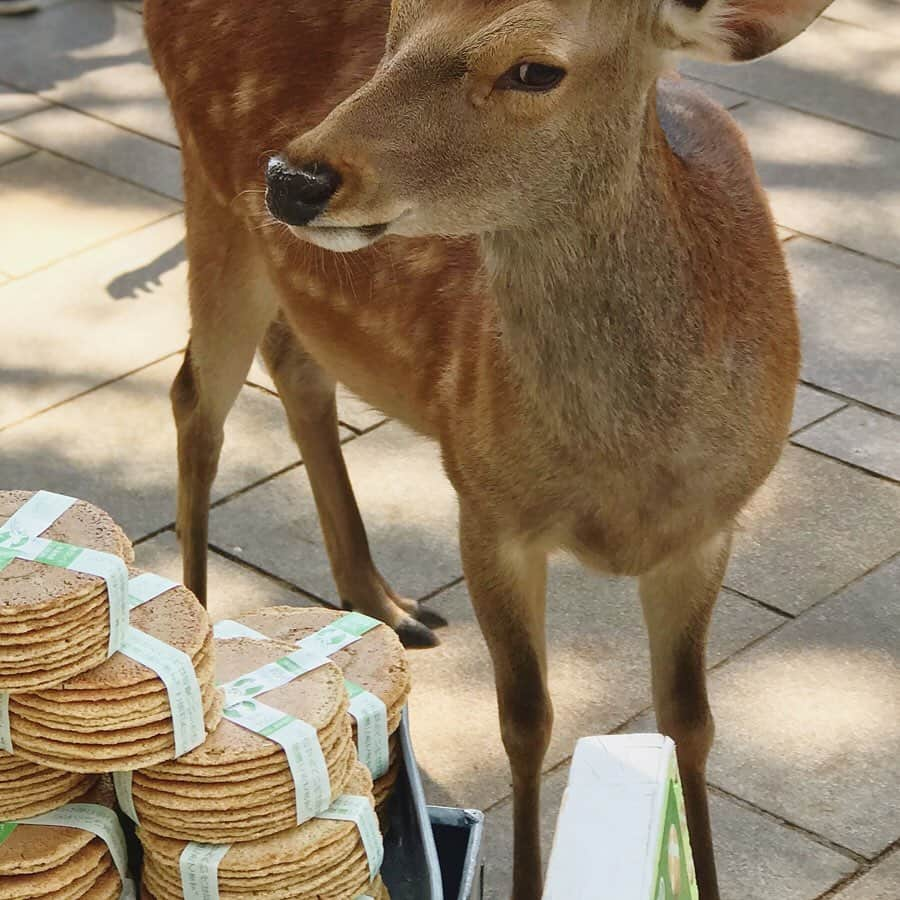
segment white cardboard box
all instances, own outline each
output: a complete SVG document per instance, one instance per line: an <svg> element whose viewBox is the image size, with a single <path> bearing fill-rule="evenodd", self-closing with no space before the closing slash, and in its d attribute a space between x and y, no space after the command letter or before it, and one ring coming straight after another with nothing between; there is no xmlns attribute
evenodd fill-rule
<svg viewBox="0 0 900 900"><path fill-rule="evenodd" d="M699 900L673 741L659 734L587 737L578 741L572 761L567 788L561 805L543 896L545 900Z"/></svg>

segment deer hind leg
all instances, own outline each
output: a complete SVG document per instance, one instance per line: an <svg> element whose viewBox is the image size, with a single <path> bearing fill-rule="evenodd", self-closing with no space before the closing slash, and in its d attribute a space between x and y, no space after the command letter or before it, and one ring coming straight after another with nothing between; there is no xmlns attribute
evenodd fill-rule
<svg viewBox="0 0 900 900"><path fill-rule="evenodd" d="M551 736L553 714L547 684L545 617L546 554L516 541L503 542L494 530L463 505L460 523L461 550L464 570L473 605L492 658L499 709L501 732L512 773L514 831L513 900L538 900L542 893L540 830L540 780L543 761Z"/></svg>
<svg viewBox="0 0 900 900"><path fill-rule="evenodd" d="M260 349L284 405L293 435L301 451L315 501L333 575L343 607L361 611L392 625L406 646L433 646L438 640L427 626L412 617L420 613L417 601L399 598L374 566L365 530L353 492L340 445L334 382L308 354L280 315L268 327Z"/></svg>
<svg viewBox="0 0 900 900"><path fill-rule="evenodd" d="M714 738L714 725L707 697L705 654L708 627L730 554L731 534L730 530L703 545L669 559L640 578L640 593L649 635L652 662L653 692L658 728L676 742L691 841L694 854L701 900L715 900L719 898L706 784L706 762Z"/></svg>
<svg viewBox="0 0 900 900"><path fill-rule="evenodd" d="M216 474L223 438L225 421L245 379L258 344L275 311L273 295L260 260L243 225L211 197L198 180L188 180L186 200L191 335L182 365L170 392L177 433L178 475L177 529L182 545L184 583L206 604L208 521L211 488Z"/></svg>

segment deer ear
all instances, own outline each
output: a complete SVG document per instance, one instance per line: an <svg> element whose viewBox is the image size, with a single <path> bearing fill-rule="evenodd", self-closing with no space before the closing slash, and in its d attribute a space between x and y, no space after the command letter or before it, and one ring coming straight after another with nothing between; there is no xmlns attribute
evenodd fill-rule
<svg viewBox="0 0 900 900"><path fill-rule="evenodd" d="M830 4L831 0L662 0L661 19L663 42L666 47L702 59L718 62L734 62L751 60L775 50L807 28L816 17Z"/></svg>

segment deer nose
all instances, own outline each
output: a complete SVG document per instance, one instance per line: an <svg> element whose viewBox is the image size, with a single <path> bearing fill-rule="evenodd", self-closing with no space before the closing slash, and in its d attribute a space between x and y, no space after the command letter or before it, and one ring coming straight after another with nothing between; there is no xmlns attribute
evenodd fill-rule
<svg viewBox="0 0 900 900"><path fill-rule="evenodd" d="M303 226L315 219L326 207L342 183L341 175L329 164L322 162L314 162L297 169L291 167L281 159L273 158L268 163L266 175L267 182L266 203L269 210L275 218L289 225Z"/></svg>

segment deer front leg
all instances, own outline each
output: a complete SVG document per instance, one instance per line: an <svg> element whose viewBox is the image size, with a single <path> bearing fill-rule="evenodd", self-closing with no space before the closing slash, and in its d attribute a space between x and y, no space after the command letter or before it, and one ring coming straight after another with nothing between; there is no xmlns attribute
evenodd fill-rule
<svg viewBox="0 0 900 900"><path fill-rule="evenodd" d="M640 578L640 593L649 635L652 662L653 692L658 728L675 741L701 900L718 900L719 896L706 785L706 763L713 742L714 725L707 697L705 647L712 610L720 589L730 552L731 530L700 546L672 557Z"/></svg>
<svg viewBox="0 0 900 900"><path fill-rule="evenodd" d="M191 315L191 335L184 359L170 392L177 433L178 472L177 527L182 549L184 582L206 606L208 522L211 489L216 473L224 435L224 424L250 368L256 347L275 312L275 303L268 280L243 227L209 196L202 183L195 179L187 182L187 245L190 268L189 295Z"/></svg>
<svg viewBox="0 0 900 900"><path fill-rule="evenodd" d="M463 568L475 611L493 661L502 737L512 772L514 823L513 900L538 900L542 893L540 830L540 782L542 765L551 735L553 712L547 687L545 622L546 554L529 547L515 538L505 538L476 512L462 505L460 527Z"/></svg>
<svg viewBox="0 0 900 900"><path fill-rule="evenodd" d="M375 567L364 527L351 485L341 449L335 398L335 383L306 352L280 315L267 329L261 350L285 409L293 435L300 448L311 486L333 574L343 606L361 611L385 622L395 629L407 647L434 646L438 641L432 630L412 616L420 614L417 601L399 597Z"/></svg>

